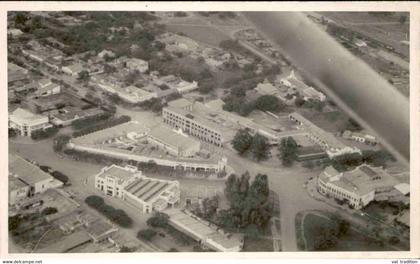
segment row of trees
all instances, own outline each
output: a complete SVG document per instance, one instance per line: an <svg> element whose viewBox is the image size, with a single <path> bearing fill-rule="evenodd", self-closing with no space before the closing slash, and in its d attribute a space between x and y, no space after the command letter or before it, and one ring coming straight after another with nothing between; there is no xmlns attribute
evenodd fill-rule
<svg viewBox="0 0 420 264"><path fill-rule="evenodd" d="M281 111L285 109L286 105L282 102L275 96L271 95L263 95L259 97L254 101L247 102L245 95L239 94L232 94L223 100L226 102L223 106L223 109L230 112L235 112L242 116L247 116L253 111L257 109L263 111L277 112Z"/></svg>
<svg viewBox="0 0 420 264"><path fill-rule="evenodd" d="M115 118L96 123L89 126L87 126L77 131L73 132L72 136L74 137L78 137L95 132L101 130L115 126L131 121L131 117L124 115L121 116L116 118Z"/></svg>
<svg viewBox="0 0 420 264"><path fill-rule="evenodd" d="M133 222L131 218L124 211L120 209L116 209L113 207L109 205L107 205L101 197L94 195L90 195L92 196L88 196L85 200L85 203L92 208L96 210L102 214L106 217L111 221L119 226L127 228L131 227Z"/></svg>
<svg viewBox="0 0 420 264"><path fill-rule="evenodd" d="M256 237L266 228L272 215L272 205L269 200L269 188L267 175L261 174L256 175L251 184L249 172L246 172L239 177L234 174L230 175L226 182L225 191L224 189L225 195L230 204L230 208L226 210L221 210L218 215L218 224L223 227L230 230L241 230L251 237Z"/></svg>
<svg viewBox="0 0 420 264"><path fill-rule="evenodd" d="M268 140L263 136L259 134L251 135L249 129L239 129L231 143L233 147L240 155L244 155L250 153L255 160L259 161L267 159L270 155L270 146Z"/></svg>
<svg viewBox="0 0 420 264"><path fill-rule="evenodd" d="M53 126L54 127L52 127L45 129L41 129L34 131L31 132L31 138L34 140L40 140L49 138L55 136L58 132L58 128Z"/></svg>
<svg viewBox="0 0 420 264"><path fill-rule="evenodd" d="M71 125L72 127L73 128L77 130L85 128L91 126L96 123L104 121L112 117L112 114L108 112L104 112L104 113L94 116L84 118L73 121Z"/></svg>
<svg viewBox="0 0 420 264"><path fill-rule="evenodd" d="M286 137L288 138L282 138L282 139L278 147L279 153L279 157L282 161L282 165L288 167L292 165L297 158L297 154L298 146L295 140L291 137Z"/></svg>

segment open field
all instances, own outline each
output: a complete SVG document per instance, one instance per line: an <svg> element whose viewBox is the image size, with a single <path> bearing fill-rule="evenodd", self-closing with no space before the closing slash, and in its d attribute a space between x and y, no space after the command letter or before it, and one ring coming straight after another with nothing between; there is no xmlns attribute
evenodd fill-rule
<svg viewBox="0 0 420 264"><path fill-rule="evenodd" d="M245 237L243 251L248 252L271 252L274 250L273 247L273 243L271 239L265 238L258 238L254 239L247 237Z"/></svg>
<svg viewBox="0 0 420 264"><path fill-rule="evenodd" d="M388 16L384 16L372 15L366 12L321 12L319 13L333 20L339 24L341 24L353 30L372 38L382 42L387 45L391 46L398 52L408 57L409 51L409 47L401 45L400 41L407 40L406 32L407 34L409 31L409 27L408 18L406 23L402 24L399 21L400 16L405 14L401 12Z"/></svg>
<svg viewBox="0 0 420 264"><path fill-rule="evenodd" d="M182 32L187 36L199 42L209 45L214 46L218 46L221 41L226 40L231 38L228 35L220 31L213 27L204 25L184 25L168 24L166 26L168 30L177 33Z"/></svg>
<svg viewBox="0 0 420 264"><path fill-rule="evenodd" d="M318 213L310 213L301 213L296 222L298 241L301 240L301 250L311 251L315 251L314 244L314 239L315 233L313 232L321 227L321 226L328 227L333 224L326 214ZM336 244L325 251L388 251L392 249L363 234L354 228L350 227L347 233L339 237Z"/></svg>

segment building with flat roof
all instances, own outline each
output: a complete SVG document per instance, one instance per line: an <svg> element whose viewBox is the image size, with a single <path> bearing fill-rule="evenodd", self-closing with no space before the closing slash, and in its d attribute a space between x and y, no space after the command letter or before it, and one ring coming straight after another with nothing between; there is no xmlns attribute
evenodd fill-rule
<svg viewBox="0 0 420 264"><path fill-rule="evenodd" d="M350 147L346 145L340 141L332 134L320 128L304 117L300 114L295 112L289 115L290 120L294 121L299 124L299 127L307 132L307 136L311 141L320 146L325 150L330 158L344 154L353 153L362 153L359 149L355 147Z"/></svg>
<svg viewBox="0 0 420 264"><path fill-rule="evenodd" d="M164 123L174 128L179 129L202 140L217 146L223 146L224 140L220 127L215 118L214 118L217 114L209 108L198 102L191 103L184 99L180 99L174 101L162 110L163 119Z"/></svg>
<svg viewBox="0 0 420 264"><path fill-rule="evenodd" d="M36 253L65 253L70 251L81 246L91 242L93 240L85 230L81 230L76 232L75 232L65 236L64 237L63 239L56 242L45 247L41 248L36 251Z"/></svg>
<svg viewBox="0 0 420 264"><path fill-rule="evenodd" d="M9 154L9 176L17 178L24 183L30 187L29 196L40 193L44 192L51 188L55 188L59 187L63 185L63 183L55 179L49 174L44 172L37 166L33 164L19 156L15 155Z"/></svg>
<svg viewBox="0 0 420 264"><path fill-rule="evenodd" d="M19 131L20 135L25 136L31 136L32 132L37 130L44 129L48 128L52 126L49 122L49 118L46 116L35 114L25 109L21 108L18 108L9 115L9 127L15 129Z"/></svg>
<svg viewBox="0 0 420 264"><path fill-rule="evenodd" d="M166 151L175 156L184 157L192 157L200 151L200 142L182 133L182 131L176 132L170 128L163 126L155 126L149 133L147 137L148 141L149 142Z"/></svg>
<svg viewBox="0 0 420 264"><path fill-rule="evenodd" d="M359 142L364 143L368 145L375 145L377 144L377 140L376 137L365 133L357 132L353 132L351 131L347 130L343 132L342 137L345 139L353 140Z"/></svg>
<svg viewBox="0 0 420 264"><path fill-rule="evenodd" d="M12 83L17 81L26 79L28 76L28 70L17 65L9 62L8 65L8 83Z"/></svg>
<svg viewBox="0 0 420 264"><path fill-rule="evenodd" d="M169 224L178 230L186 234L203 245L211 249L221 252L238 252L242 250L244 238L242 234L234 234L226 233L218 227L200 218L185 210L180 210L175 208L171 208L164 211L169 217Z"/></svg>
<svg viewBox="0 0 420 264"><path fill-rule="evenodd" d="M150 213L153 211L161 211L165 209L169 206L173 207L173 206L179 202L180 198L180 189L178 181L172 181L150 178L142 176L124 188L124 193L123 200L127 202L135 207L144 213Z"/></svg>
<svg viewBox="0 0 420 264"><path fill-rule="evenodd" d="M91 222L86 225L86 230L88 234L91 238L94 243L98 243L103 241L107 239L114 233L118 231L118 228L116 227L112 224L106 221L101 219L98 219L92 222Z"/></svg>
<svg viewBox="0 0 420 264"><path fill-rule="evenodd" d="M95 177L95 188L98 189L108 195L120 198L132 205L144 213L149 213L153 211L160 211L166 208L168 205L173 206L179 201L180 197L179 182L149 178L142 175L141 171L138 171L137 168L129 166L124 167L118 166L114 164L108 167L104 167Z"/></svg>
<svg viewBox="0 0 420 264"><path fill-rule="evenodd" d="M76 76L81 72L83 71L84 67L79 63L75 63L70 65L64 66L62 67L62 71L72 76Z"/></svg>
<svg viewBox="0 0 420 264"><path fill-rule="evenodd" d="M101 191L107 195L122 198L123 196L123 189L128 185L134 181L143 174L139 170L138 172L137 168L128 166L124 167L118 166L114 164L107 167L102 168L101 172L98 173L95 177L95 188Z"/></svg>
<svg viewBox="0 0 420 264"><path fill-rule="evenodd" d="M147 141L148 135L151 129L135 121L131 121L126 123L105 129L72 139L69 143L69 147L80 151L84 151L117 158L125 160L129 160L146 163L153 161L158 165L163 166L170 167L174 169L182 169L190 171L209 172L219 173L225 170L228 160L224 157L219 159L213 158L208 159L198 158L188 158L168 156L145 153L141 151L144 141Z"/></svg>
<svg viewBox="0 0 420 264"><path fill-rule="evenodd" d="M38 85L36 95L41 96L47 96L60 93L61 89L60 85L52 82L51 79L47 79L45 78L38 81Z"/></svg>
<svg viewBox="0 0 420 264"><path fill-rule="evenodd" d="M379 195L382 197L389 193L391 194L400 183L396 178L390 175L384 170L378 167L374 167L364 164L350 171L340 172L336 170L331 166L327 167L318 177L317 188L320 193L327 196L333 197L339 200L346 201L357 210L367 205ZM401 195L405 195L405 193L401 193Z"/></svg>
<svg viewBox="0 0 420 264"><path fill-rule="evenodd" d="M140 59L134 58L130 58L126 60L126 67L132 71L138 70L140 73L145 73L149 68L148 62Z"/></svg>
<svg viewBox="0 0 420 264"><path fill-rule="evenodd" d="M276 96L279 94L279 90L274 86L270 83L259 83L255 89L260 95L271 95Z"/></svg>
<svg viewBox="0 0 420 264"><path fill-rule="evenodd" d="M9 175L8 180L8 204L13 206L26 198L29 196L30 186L25 183L18 178Z"/></svg>

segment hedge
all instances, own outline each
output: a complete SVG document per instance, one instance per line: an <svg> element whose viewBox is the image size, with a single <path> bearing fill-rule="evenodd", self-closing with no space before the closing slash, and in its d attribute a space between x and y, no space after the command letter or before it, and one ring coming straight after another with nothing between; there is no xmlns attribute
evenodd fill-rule
<svg viewBox="0 0 420 264"><path fill-rule="evenodd" d="M89 196L85 199L85 203L92 208L96 210L102 214L106 217L111 221L119 226L127 228L131 227L133 222L131 218L124 211L120 209L116 209L110 205L106 204L102 198L98 196L92 195L93 196Z"/></svg>
<svg viewBox="0 0 420 264"><path fill-rule="evenodd" d="M79 130L84 128L92 126L92 124L94 124L108 119L112 117L112 114L108 112L107 112L94 116L88 117L81 119L76 120L72 122L71 126L75 129Z"/></svg>
<svg viewBox="0 0 420 264"><path fill-rule="evenodd" d="M58 130L59 129L55 127L51 127L44 130L42 129L34 131L31 134L31 138L34 140L39 140L48 138L53 136L57 134Z"/></svg>
<svg viewBox="0 0 420 264"><path fill-rule="evenodd" d="M78 137L92 133L101 130L115 126L125 123L130 121L132 119L128 116L124 115L110 120L107 120L103 122L91 125L92 126L85 127L78 131L73 132L72 136L74 137Z"/></svg>

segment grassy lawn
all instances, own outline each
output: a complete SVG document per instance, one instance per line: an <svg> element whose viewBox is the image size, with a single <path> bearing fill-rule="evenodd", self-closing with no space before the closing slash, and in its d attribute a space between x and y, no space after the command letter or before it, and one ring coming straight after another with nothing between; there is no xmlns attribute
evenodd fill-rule
<svg viewBox="0 0 420 264"><path fill-rule="evenodd" d="M210 45L214 46L218 46L221 41L225 40L230 39L229 36L212 27L207 26L179 25L172 25L168 24L167 29L175 33L181 32L193 39L200 42Z"/></svg>
<svg viewBox="0 0 420 264"><path fill-rule="evenodd" d="M321 226L329 226L333 224L327 217L329 215L322 216L309 213L299 213L296 218L296 229L297 241L299 250L310 251L314 251L314 231ZM335 245L326 251L390 251L393 249L383 244L372 238L367 236L361 232L352 228L350 228L346 234L340 237ZM302 233L301 226L303 220L303 231ZM304 238L306 242L306 248L305 245Z"/></svg>
<svg viewBox="0 0 420 264"><path fill-rule="evenodd" d="M265 238L260 238L252 239L254 238L245 237L243 250L241 251L250 252L270 252L274 251L273 245L273 241L271 239Z"/></svg>

